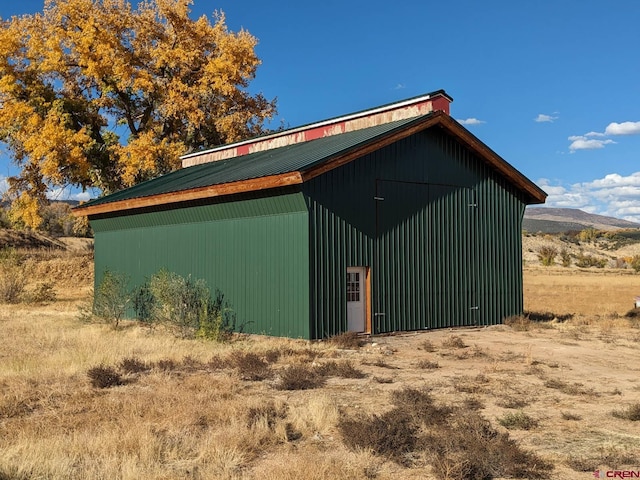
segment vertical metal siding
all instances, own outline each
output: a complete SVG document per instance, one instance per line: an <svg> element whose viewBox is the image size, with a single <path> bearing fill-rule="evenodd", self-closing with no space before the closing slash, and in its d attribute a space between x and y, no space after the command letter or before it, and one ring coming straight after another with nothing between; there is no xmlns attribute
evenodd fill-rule
<svg viewBox="0 0 640 480"><path fill-rule="evenodd" d="M498 323L506 316L522 311L521 221L525 205L517 190L454 139L433 129L410 137L325 174L305 184L310 224L311 310L312 336L321 337L346 331L346 267L351 266L367 266L371 268L372 284L372 333Z"/></svg>
<svg viewBox="0 0 640 480"><path fill-rule="evenodd" d="M96 283L106 269L125 272L131 276L131 285L138 285L162 268L184 275L205 279L212 290L219 287L237 314L238 323L248 332L284 336L309 338L309 292L308 217L302 194L289 195L195 207L93 220L96 245Z"/></svg>

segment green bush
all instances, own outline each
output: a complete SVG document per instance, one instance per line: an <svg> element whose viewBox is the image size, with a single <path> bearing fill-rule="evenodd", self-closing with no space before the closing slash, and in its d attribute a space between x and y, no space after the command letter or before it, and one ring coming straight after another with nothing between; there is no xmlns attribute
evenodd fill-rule
<svg viewBox="0 0 640 480"><path fill-rule="evenodd" d="M566 248L564 248L560 251L560 255L561 261L563 267L570 267L571 265L571 256L569 252L568 252Z"/></svg>
<svg viewBox="0 0 640 480"><path fill-rule="evenodd" d="M639 272L640 272L640 255L634 255L636 256L632 257L630 264L636 273Z"/></svg>
<svg viewBox="0 0 640 480"><path fill-rule="evenodd" d="M112 324L114 328L118 327L120 322L124 317L128 307L131 302L131 293L128 289L128 277L124 274L117 272L112 272L108 269L104 271L102 279L94 295L93 314L98 317Z"/></svg>
<svg viewBox="0 0 640 480"><path fill-rule="evenodd" d="M136 288L132 294L133 306L138 320L147 323L160 323L175 329L178 335L184 337L195 337L209 340L220 341L227 340L235 329L235 315L221 291L217 290L213 299L205 281L201 279L194 280L189 276L185 278L175 273L163 269L151 277L148 281Z"/></svg>
<svg viewBox="0 0 640 480"><path fill-rule="evenodd" d="M220 290L216 290L213 301L209 300L207 304L207 308L203 311L203 315L198 324L196 332L196 336L207 340L220 341L224 341L228 340L236 328L236 320L235 313L224 299L224 295Z"/></svg>
<svg viewBox="0 0 640 480"><path fill-rule="evenodd" d="M139 321L150 324L160 323L173 329L180 337L194 337L218 341L227 340L236 328L235 314L224 299L224 294L217 289L213 298L204 280L181 276L163 269L141 285L128 291L128 278L121 273L105 271L95 294L93 314L112 323L116 328L130 307L135 311L136 317Z"/></svg>
<svg viewBox="0 0 640 480"><path fill-rule="evenodd" d="M141 322L150 323L153 321L153 314L152 310L153 306L154 298L147 282L134 289L132 295L133 307L136 314L136 318Z"/></svg>
<svg viewBox="0 0 640 480"><path fill-rule="evenodd" d="M529 430L537 426L538 422L534 419L522 411L514 412L507 413L497 420L500 424L508 429L516 429Z"/></svg>

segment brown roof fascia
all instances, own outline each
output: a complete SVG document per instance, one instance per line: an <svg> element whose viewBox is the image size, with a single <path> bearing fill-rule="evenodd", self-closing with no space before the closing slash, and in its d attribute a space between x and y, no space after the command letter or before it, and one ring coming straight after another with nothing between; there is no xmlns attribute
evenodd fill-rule
<svg viewBox="0 0 640 480"><path fill-rule="evenodd" d="M124 200L111 202L83 208L82 205L71 211L76 217L108 213L142 208L169 204L181 202L254 191L298 184L302 183L302 178L299 172L291 172L282 174L203 187Z"/></svg>

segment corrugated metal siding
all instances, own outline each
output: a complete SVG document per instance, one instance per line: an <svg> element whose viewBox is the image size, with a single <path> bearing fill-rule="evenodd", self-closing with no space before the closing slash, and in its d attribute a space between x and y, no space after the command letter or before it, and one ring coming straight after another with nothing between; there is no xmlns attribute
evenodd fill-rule
<svg viewBox="0 0 640 480"><path fill-rule="evenodd" d="M283 196L178 209L167 211L92 220L96 245L95 251L96 285L105 269L125 272L131 276L131 285L137 285L162 268L187 276L205 279L212 289L220 288L236 313L239 325L243 325L246 332L309 338L309 298L308 213L301 193Z"/></svg>
<svg viewBox="0 0 640 480"><path fill-rule="evenodd" d="M520 233L524 203L513 189L485 164L451 138L434 131L422 132L312 180L304 186L310 212L312 333L319 338L346 330L346 267L351 266L370 266L372 279L372 333L481 324L494 324L522 310L522 291Z"/></svg>
<svg viewBox="0 0 640 480"><path fill-rule="evenodd" d="M153 207L145 209L144 214L127 214L121 212L94 216L90 218L94 232L135 228L214 221L231 219L283 214L293 212L305 211L306 207L302 196L295 194L298 189L286 187L272 190L267 194L263 192L253 192L233 196L233 198L216 198L190 202L189 206Z"/></svg>

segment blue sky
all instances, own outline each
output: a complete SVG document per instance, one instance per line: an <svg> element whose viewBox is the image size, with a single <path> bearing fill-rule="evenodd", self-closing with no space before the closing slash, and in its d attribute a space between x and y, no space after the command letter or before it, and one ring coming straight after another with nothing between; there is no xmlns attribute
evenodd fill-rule
<svg viewBox="0 0 640 480"><path fill-rule="evenodd" d="M450 113L485 143L549 193L548 206L570 207L640 222L640 27L640 2L623 0L608 4L600 0L519 2L496 0L472 0L383 2L376 0L306 2L221 1L194 0L193 16L211 15L215 9L224 11L231 30L246 29L259 39L258 54L263 63L250 90L278 100L278 118L291 127L442 89L454 98ZM42 10L43 0L0 3L0 17ZM6 157L0 157L0 179L13 172Z"/></svg>

